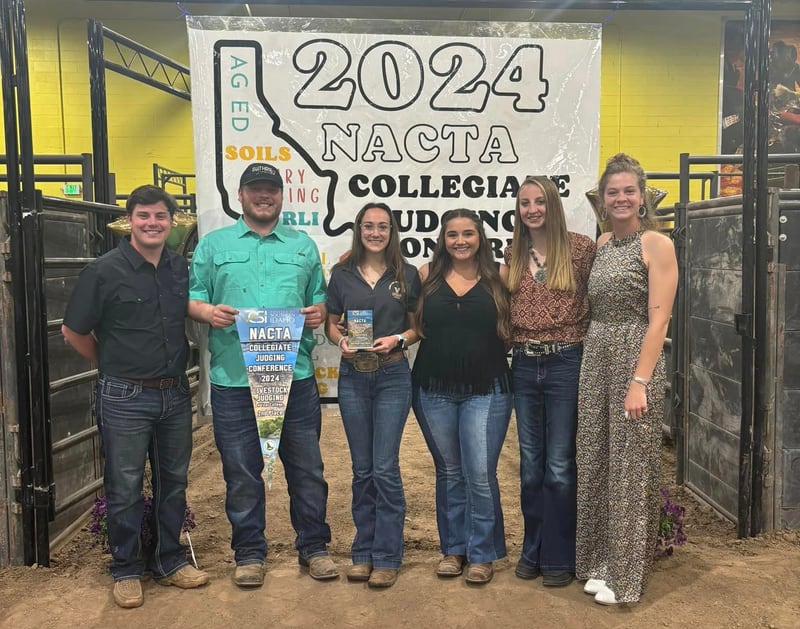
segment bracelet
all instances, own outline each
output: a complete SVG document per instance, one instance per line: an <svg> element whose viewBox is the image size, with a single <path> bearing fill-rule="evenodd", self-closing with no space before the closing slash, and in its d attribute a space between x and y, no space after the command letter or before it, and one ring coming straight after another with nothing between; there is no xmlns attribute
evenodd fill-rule
<svg viewBox="0 0 800 629"><path fill-rule="evenodd" d="M338 341L337 343L337 347L341 350L342 350L342 345L343 341L347 339L347 337L346 335L342 335Z"/></svg>
<svg viewBox="0 0 800 629"><path fill-rule="evenodd" d="M636 382L646 387L649 384L650 380L639 376L636 376L632 377L632 382Z"/></svg>

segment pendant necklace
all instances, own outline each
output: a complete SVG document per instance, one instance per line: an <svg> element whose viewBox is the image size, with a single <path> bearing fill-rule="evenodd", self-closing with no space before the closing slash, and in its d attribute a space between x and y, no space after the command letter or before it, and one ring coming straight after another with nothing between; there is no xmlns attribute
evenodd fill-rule
<svg viewBox="0 0 800 629"><path fill-rule="evenodd" d="M367 283L371 288L374 288L386 270L385 265L382 270L377 273L377 278L371 275L366 273L366 267L359 267L358 269L362 277ZM375 269L369 267L371 271Z"/></svg>
<svg viewBox="0 0 800 629"><path fill-rule="evenodd" d="M541 263L538 258L532 246L529 250L531 256L534 263L537 268L533 275L533 279L538 283L545 283L547 279L547 274L546 263Z"/></svg>

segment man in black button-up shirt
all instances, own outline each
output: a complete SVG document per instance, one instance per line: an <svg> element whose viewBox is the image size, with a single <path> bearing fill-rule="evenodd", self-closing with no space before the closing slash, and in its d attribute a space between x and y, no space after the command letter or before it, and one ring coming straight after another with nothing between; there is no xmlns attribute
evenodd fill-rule
<svg viewBox="0 0 800 629"><path fill-rule="evenodd" d="M120 607L138 607L144 602L140 582L145 566L139 540L143 509L142 485L147 455L151 464L156 545L149 560L154 576L161 584L189 588L207 583L207 574L189 565L180 538L185 513L188 466L192 447L191 421L192 417L188 380L185 375L188 347L184 331L188 302L188 272L185 258L165 248L176 206L174 199L161 189L148 184L133 190L126 204L132 235L120 241L118 248L90 263L81 273L66 310L62 332L66 340L82 355L97 364L99 373L95 409L105 457L104 488L107 504L107 527L112 556L111 571L114 581L114 600Z"/></svg>

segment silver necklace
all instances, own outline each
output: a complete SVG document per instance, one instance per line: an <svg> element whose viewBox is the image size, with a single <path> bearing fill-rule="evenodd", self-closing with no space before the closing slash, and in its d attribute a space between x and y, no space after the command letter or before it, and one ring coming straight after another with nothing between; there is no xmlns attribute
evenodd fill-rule
<svg viewBox="0 0 800 629"><path fill-rule="evenodd" d="M534 263L537 268L533 275L533 279L538 283L546 283L547 277L546 260L544 264L540 262L532 246L529 250L531 256Z"/></svg>
<svg viewBox="0 0 800 629"><path fill-rule="evenodd" d="M368 284L372 288L374 288L386 270L385 265L381 271L377 271L377 278L371 274L366 273L366 267L359 267L359 271L362 277ZM375 269L369 267L371 271Z"/></svg>

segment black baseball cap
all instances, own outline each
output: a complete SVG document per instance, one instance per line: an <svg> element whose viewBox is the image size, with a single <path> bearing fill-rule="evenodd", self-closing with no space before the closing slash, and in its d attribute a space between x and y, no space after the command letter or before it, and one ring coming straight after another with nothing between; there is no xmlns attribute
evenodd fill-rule
<svg viewBox="0 0 800 629"><path fill-rule="evenodd" d="M282 189L283 187L283 180L278 169L269 164L263 163L251 163L243 172L240 179L240 188L252 183L259 181L269 182Z"/></svg>

